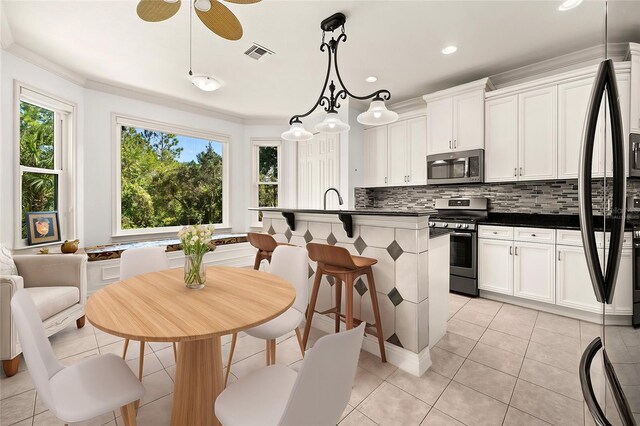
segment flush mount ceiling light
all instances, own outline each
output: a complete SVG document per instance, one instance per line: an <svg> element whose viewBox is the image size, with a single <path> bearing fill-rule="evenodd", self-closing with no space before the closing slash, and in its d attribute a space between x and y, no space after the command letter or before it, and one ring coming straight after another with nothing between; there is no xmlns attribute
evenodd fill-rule
<svg viewBox="0 0 640 426"><path fill-rule="evenodd" d="M578 6L582 3L583 0L565 0L558 8L559 11L567 11L574 8Z"/></svg>
<svg viewBox="0 0 640 426"><path fill-rule="evenodd" d="M191 76L191 80L194 85L200 89L204 91L212 91L216 90L221 87L221 83L215 79L209 76L201 75L197 75L195 76Z"/></svg>
<svg viewBox="0 0 640 426"><path fill-rule="evenodd" d="M377 81L377 77L373 76L370 76L366 78L365 81L369 83L373 83Z"/></svg>
<svg viewBox="0 0 640 426"><path fill-rule="evenodd" d="M443 48L441 52L446 55L448 55L456 52L459 49L455 46L451 45L444 48Z"/></svg>
<svg viewBox="0 0 640 426"><path fill-rule="evenodd" d="M228 9L225 5L216 0L195 0L192 4L192 0L189 0L197 15L205 26L213 32L223 38L230 40L237 40L241 38L243 34L243 28L239 21L232 11ZM149 22L159 22L170 18L176 14L180 8L181 0L141 0L137 6L137 14L143 20ZM241 4L247 4L256 3L262 0L226 0L227 2Z"/></svg>
<svg viewBox="0 0 640 426"><path fill-rule="evenodd" d="M308 116L319 107L323 107L327 114L324 120L315 127L317 131L329 133L336 133L349 130L350 126L339 118L337 111L340 107L339 100L349 97L360 100L373 99L372 104L368 111L359 115L356 120L363 124L382 125L391 123L398 119L398 115L386 109L383 102L390 99L391 95L388 90L382 89L365 96L356 96L349 91L343 82L338 68L337 57L338 46L340 42L345 42L347 38L344 26L346 19L345 14L337 13L322 21L320 26L323 32L320 50L327 53L328 63L327 71L320 96L311 109L302 115L295 115L288 121L292 128L281 135L283 139L291 141L310 140L313 134L305 130L300 119ZM333 35L329 42L325 42L325 36L327 32L333 32L340 28L341 32L336 39ZM341 88L336 93L336 87L333 80L329 83L332 67ZM328 86L330 94L324 95Z"/></svg>

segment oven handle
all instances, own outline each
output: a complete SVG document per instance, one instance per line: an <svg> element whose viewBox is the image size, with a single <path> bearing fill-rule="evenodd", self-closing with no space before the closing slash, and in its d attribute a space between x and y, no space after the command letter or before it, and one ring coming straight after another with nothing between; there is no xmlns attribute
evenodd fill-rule
<svg viewBox="0 0 640 426"><path fill-rule="evenodd" d="M472 237L472 234L470 233L464 233L454 232L449 235L455 236Z"/></svg>

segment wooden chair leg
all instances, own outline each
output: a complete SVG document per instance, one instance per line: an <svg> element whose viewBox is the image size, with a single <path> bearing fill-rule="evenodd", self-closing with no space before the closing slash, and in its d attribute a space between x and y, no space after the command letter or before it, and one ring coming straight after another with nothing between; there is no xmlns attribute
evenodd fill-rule
<svg viewBox="0 0 640 426"><path fill-rule="evenodd" d="M254 264L254 270L259 270L261 261L262 261L262 258L260 254L260 251L258 250L255 257Z"/></svg>
<svg viewBox="0 0 640 426"><path fill-rule="evenodd" d="M125 426L136 426L137 422L136 421L136 410L135 403L131 403L121 407L121 415L124 422Z"/></svg>
<svg viewBox="0 0 640 426"><path fill-rule="evenodd" d="M349 330L353 328L353 286L354 278L353 274L348 274L345 281L345 293L346 299L345 301L346 329Z"/></svg>
<svg viewBox="0 0 640 426"><path fill-rule="evenodd" d="M340 320L342 297L342 282L339 278L335 278L334 288L335 288L336 309L335 326L335 333L340 333L340 328L341 318Z"/></svg>
<svg viewBox="0 0 640 426"><path fill-rule="evenodd" d="M266 361L266 365L268 366L271 365L271 354L270 341L266 339L265 344Z"/></svg>
<svg viewBox="0 0 640 426"><path fill-rule="evenodd" d="M2 361L3 367L4 372L7 377L11 377L15 375L18 371L20 362L20 355L17 355L17 356L11 359Z"/></svg>
<svg viewBox="0 0 640 426"><path fill-rule="evenodd" d="M296 336L298 341L302 356L304 357L305 353L305 349L303 344L301 332L299 327L298 326L295 330Z"/></svg>
<svg viewBox="0 0 640 426"><path fill-rule="evenodd" d="M172 343L173 348L174 360L176 363L177 365L177 346L175 342Z"/></svg>
<svg viewBox="0 0 640 426"><path fill-rule="evenodd" d="M223 387L226 388L231 367L232 363L232 360L237 340L237 333L233 333L231 343L228 361L227 370L225 374L224 383Z"/></svg>
<svg viewBox="0 0 640 426"><path fill-rule="evenodd" d="M143 374L144 359L145 347L145 343L144 341L140 341L140 347L139 368L139 381L142 382Z"/></svg>
<svg viewBox="0 0 640 426"><path fill-rule="evenodd" d="M269 339L270 353L270 357L271 365L274 365L276 362L276 340L274 339L270 340Z"/></svg>
<svg viewBox="0 0 640 426"><path fill-rule="evenodd" d="M369 286L369 291L371 299L374 316L376 324L376 328L380 350L381 360L383 363L386 362L386 356L384 342L384 338L382 329L381 320L378 302L373 273L371 268L369 268L366 273Z"/></svg>
<svg viewBox="0 0 640 426"><path fill-rule="evenodd" d="M83 316L77 319L76 322L77 328L80 329L84 327L85 325L86 317L84 314Z"/></svg>
<svg viewBox="0 0 640 426"><path fill-rule="evenodd" d="M129 339L127 338L125 338L124 342L124 346L122 358L125 359L126 359L127 349L128 351Z"/></svg>
<svg viewBox="0 0 640 426"><path fill-rule="evenodd" d="M319 287L321 282L322 274L322 268L318 265L316 272L316 277L315 277L310 300L308 308L303 338L303 347L306 349L309 335L314 312L315 312L315 308L319 291Z"/></svg>

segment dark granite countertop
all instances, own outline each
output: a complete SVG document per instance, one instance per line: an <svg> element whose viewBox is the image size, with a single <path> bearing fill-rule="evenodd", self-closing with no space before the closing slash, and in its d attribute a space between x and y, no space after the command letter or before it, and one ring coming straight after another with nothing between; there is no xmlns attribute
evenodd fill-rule
<svg viewBox="0 0 640 426"><path fill-rule="evenodd" d="M579 215L555 214L539 214L517 213L497 213L490 212L487 218L479 221L479 224L520 227L530 227L559 229L580 230ZM595 224L596 230L602 230L603 224L603 216L595 216ZM625 230L631 231L634 225L630 222L625 223Z"/></svg>
<svg viewBox="0 0 640 426"><path fill-rule="evenodd" d="M388 210L378 209L344 210L333 210L311 209L295 209L271 207L253 207L248 209L253 211L295 213L320 214L341 214L362 215L385 216L397 216L418 217L434 215L436 210Z"/></svg>

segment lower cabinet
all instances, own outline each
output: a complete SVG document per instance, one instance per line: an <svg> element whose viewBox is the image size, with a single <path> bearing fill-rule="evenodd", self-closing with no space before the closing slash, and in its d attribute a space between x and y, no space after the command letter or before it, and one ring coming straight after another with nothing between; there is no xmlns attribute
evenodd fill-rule
<svg viewBox="0 0 640 426"><path fill-rule="evenodd" d="M555 252L553 244L542 244L536 243L514 242L514 296L550 303L555 303Z"/></svg>
<svg viewBox="0 0 640 426"><path fill-rule="evenodd" d="M478 239L478 288L484 290L511 295L513 295L513 242L508 240Z"/></svg>
<svg viewBox="0 0 640 426"><path fill-rule="evenodd" d="M633 315L633 248L623 248L616 282L616 286L614 295L613 304L607 305L606 310L608 312L623 315Z"/></svg>
<svg viewBox="0 0 640 426"><path fill-rule="evenodd" d="M556 304L562 306L599 313L602 312L602 306L596 299L586 261L584 250L583 246L565 246L557 245L556 250L557 255L556 268L557 283L556 290Z"/></svg>

